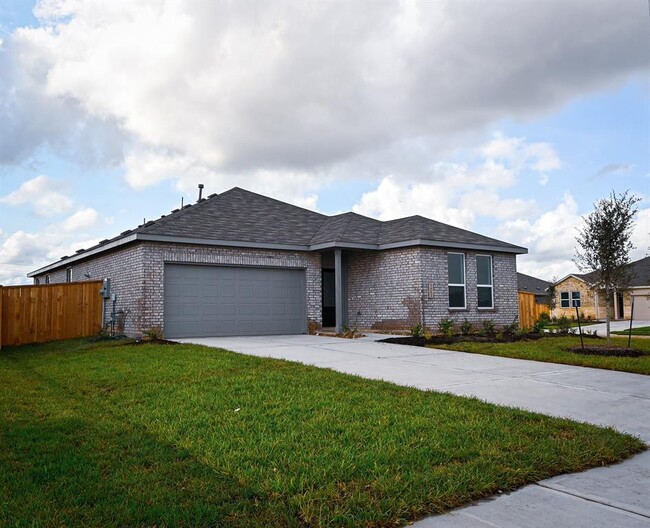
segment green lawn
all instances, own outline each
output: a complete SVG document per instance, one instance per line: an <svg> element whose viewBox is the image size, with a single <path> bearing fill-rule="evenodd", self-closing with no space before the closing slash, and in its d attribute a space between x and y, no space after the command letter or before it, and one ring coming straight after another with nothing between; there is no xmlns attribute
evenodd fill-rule
<svg viewBox="0 0 650 528"><path fill-rule="evenodd" d="M548 337L533 341L521 341L510 343L480 343L464 342L447 345L432 345L433 348L447 349L467 352L513 358L607 369L649 375L650 371L650 340L644 339L632 339L632 348L636 348L646 351L648 355L637 357L610 357L578 354L566 351L568 347L580 345L580 338L575 335L565 337ZM585 338L585 346L606 346L608 342L604 339ZM613 336L612 345L627 347L627 339Z"/></svg>
<svg viewBox="0 0 650 528"><path fill-rule="evenodd" d="M650 327L639 327L631 329L632 336L650 336ZM611 333L614 334L628 336L630 333L629 329L622 331L615 331Z"/></svg>
<svg viewBox="0 0 650 528"><path fill-rule="evenodd" d="M191 345L163 346L121 346L72 342L4 349L0 353L0 526L81 526L86 527L165 526L394 526L557 474L614 462L646 448L638 439L611 430L492 405L450 395L417 390L283 361L259 358Z"/></svg>

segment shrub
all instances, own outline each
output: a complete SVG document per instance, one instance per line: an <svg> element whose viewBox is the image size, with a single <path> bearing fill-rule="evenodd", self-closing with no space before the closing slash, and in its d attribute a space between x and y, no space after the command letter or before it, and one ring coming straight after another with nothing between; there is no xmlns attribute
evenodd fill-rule
<svg viewBox="0 0 650 528"><path fill-rule="evenodd" d="M163 337L162 328L155 326L148 329L143 332L143 339L150 341L161 340Z"/></svg>
<svg viewBox="0 0 650 528"><path fill-rule="evenodd" d="M423 323L419 322L417 324L411 327L410 332L412 337L422 337L424 329L422 324Z"/></svg>
<svg viewBox="0 0 650 528"><path fill-rule="evenodd" d="M558 332L561 333L568 333L571 323L570 319L565 315L563 315L557 319Z"/></svg>
<svg viewBox="0 0 650 528"><path fill-rule="evenodd" d="M460 327L460 330L462 335L468 335L471 333L472 329L472 325L468 320L466 317Z"/></svg>
<svg viewBox="0 0 650 528"><path fill-rule="evenodd" d="M454 324L452 319L448 318L445 318L439 321L438 326L440 332L447 337L453 336L453 328Z"/></svg>
<svg viewBox="0 0 650 528"><path fill-rule="evenodd" d="M508 336L513 336L518 333L519 327L518 322L514 322L509 325L505 326L502 331L503 335Z"/></svg>
<svg viewBox="0 0 650 528"><path fill-rule="evenodd" d="M482 322L482 329L481 334L485 336L492 337L496 334L494 321L490 319L487 319Z"/></svg>

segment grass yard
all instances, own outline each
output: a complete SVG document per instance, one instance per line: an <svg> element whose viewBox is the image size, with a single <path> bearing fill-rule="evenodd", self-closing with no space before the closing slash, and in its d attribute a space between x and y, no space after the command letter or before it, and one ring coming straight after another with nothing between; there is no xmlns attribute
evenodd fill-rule
<svg viewBox="0 0 650 528"><path fill-rule="evenodd" d="M631 332L632 336L650 336L650 326L642 327L632 328ZM627 330L610 332L613 334L629 336L631 330Z"/></svg>
<svg viewBox="0 0 650 528"><path fill-rule="evenodd" d="M446 345L435 345L434 348L453 350L519 359L523 359L606 369L649 375L650 371L650 340L644 339L632 339L632 347L646 351L647 355L639 357L612 357L592 355L586 355L565 351L568 347L581 345L579 336L568 336L566 337L552 337L544 338L534 341L521 341L509 343L481 343L463 342ZM585 346L607 346L607 339L597 339L585 338ZM612 336L612 344L623 347L627 347L627 339Z"/></svg>
<svg viewBox="0 0 650 528"><path fill-rule="evenodd" d="M95 527L148 526L296 526L394 526L551 476L615 462L646 448L641 441L615 431L491 405L474 400L408 388L283 361L253 357L192 345L162 345L124 346L72 341L3 349L0 355L0 526L72 526Z"/></svg>

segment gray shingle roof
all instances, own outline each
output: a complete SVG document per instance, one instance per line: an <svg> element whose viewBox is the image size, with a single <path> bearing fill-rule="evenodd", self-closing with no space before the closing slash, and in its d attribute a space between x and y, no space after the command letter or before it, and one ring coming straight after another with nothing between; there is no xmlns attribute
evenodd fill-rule
<svg viewBox="0 0 650 528"><path fill-rule="evenodd" d="M631 272L631 277L629 285L630 287L650 286L650 255L637 261L633 261L628 265ZM597 279L599 273L595 271L585 274L572 274L590 284L593 284Z"/></svg>
<svg viewBox="0 0 650 528"><path fill-rule="evenodd" d="M60 261L39 270L52 269L67 264L68 259L77 260L90 252L94 254L133 240L157 240L161 237L186 241L201 240L232 245L243 244L268 244L304 250L317 250L336 245L346 247L368 247L379 249L391 244L413 245L423 243L441 246L486 248L495 251L526 253L524 248L419 216L415 216L384 222L351 212L333 216L327 216L236 187L219 195L214 194L194 204L190 204L158 219L123 232L111 239L107 239L88 249L80 250L72 257L62 257Z"/></svg>
<svg viewBox="0 0 650 528"><path fill-rule="evenodd" d="M290 245L308 245L314 233L328 217L318 213L235 187L221 194L192 205L152 223L138 228L135 232L157 235L192 238Z"/></svg>
<svg viewBox="0 0 650 528"><path fill-rule="evenodd" d="M537 295L544 295L546 289L553 283L538 278L521 273L517 272L518 287L518 291L522 291L531 293L535 293Z"/></svg>

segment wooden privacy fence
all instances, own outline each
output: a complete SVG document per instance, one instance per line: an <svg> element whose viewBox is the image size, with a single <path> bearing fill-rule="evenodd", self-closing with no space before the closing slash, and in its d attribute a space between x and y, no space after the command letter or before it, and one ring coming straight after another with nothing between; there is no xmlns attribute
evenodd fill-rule
<svg viewBox="0 0 650 528"><path fill-rule="evenodd" d="M519 306L519 323L521 328L532 328L542 313L549 313L549 307L544 304L539 304L535 302L535 293L522 292L518 292Z"/></svg>
<svg viewBox="0 0 650 528"><path fill-rule="evenodd" d="M88 281L83 282L25 286L0 286L0 346L18 345L89 336L98 332L102 326L102 298L99 292L103 281Z"/></svg>

